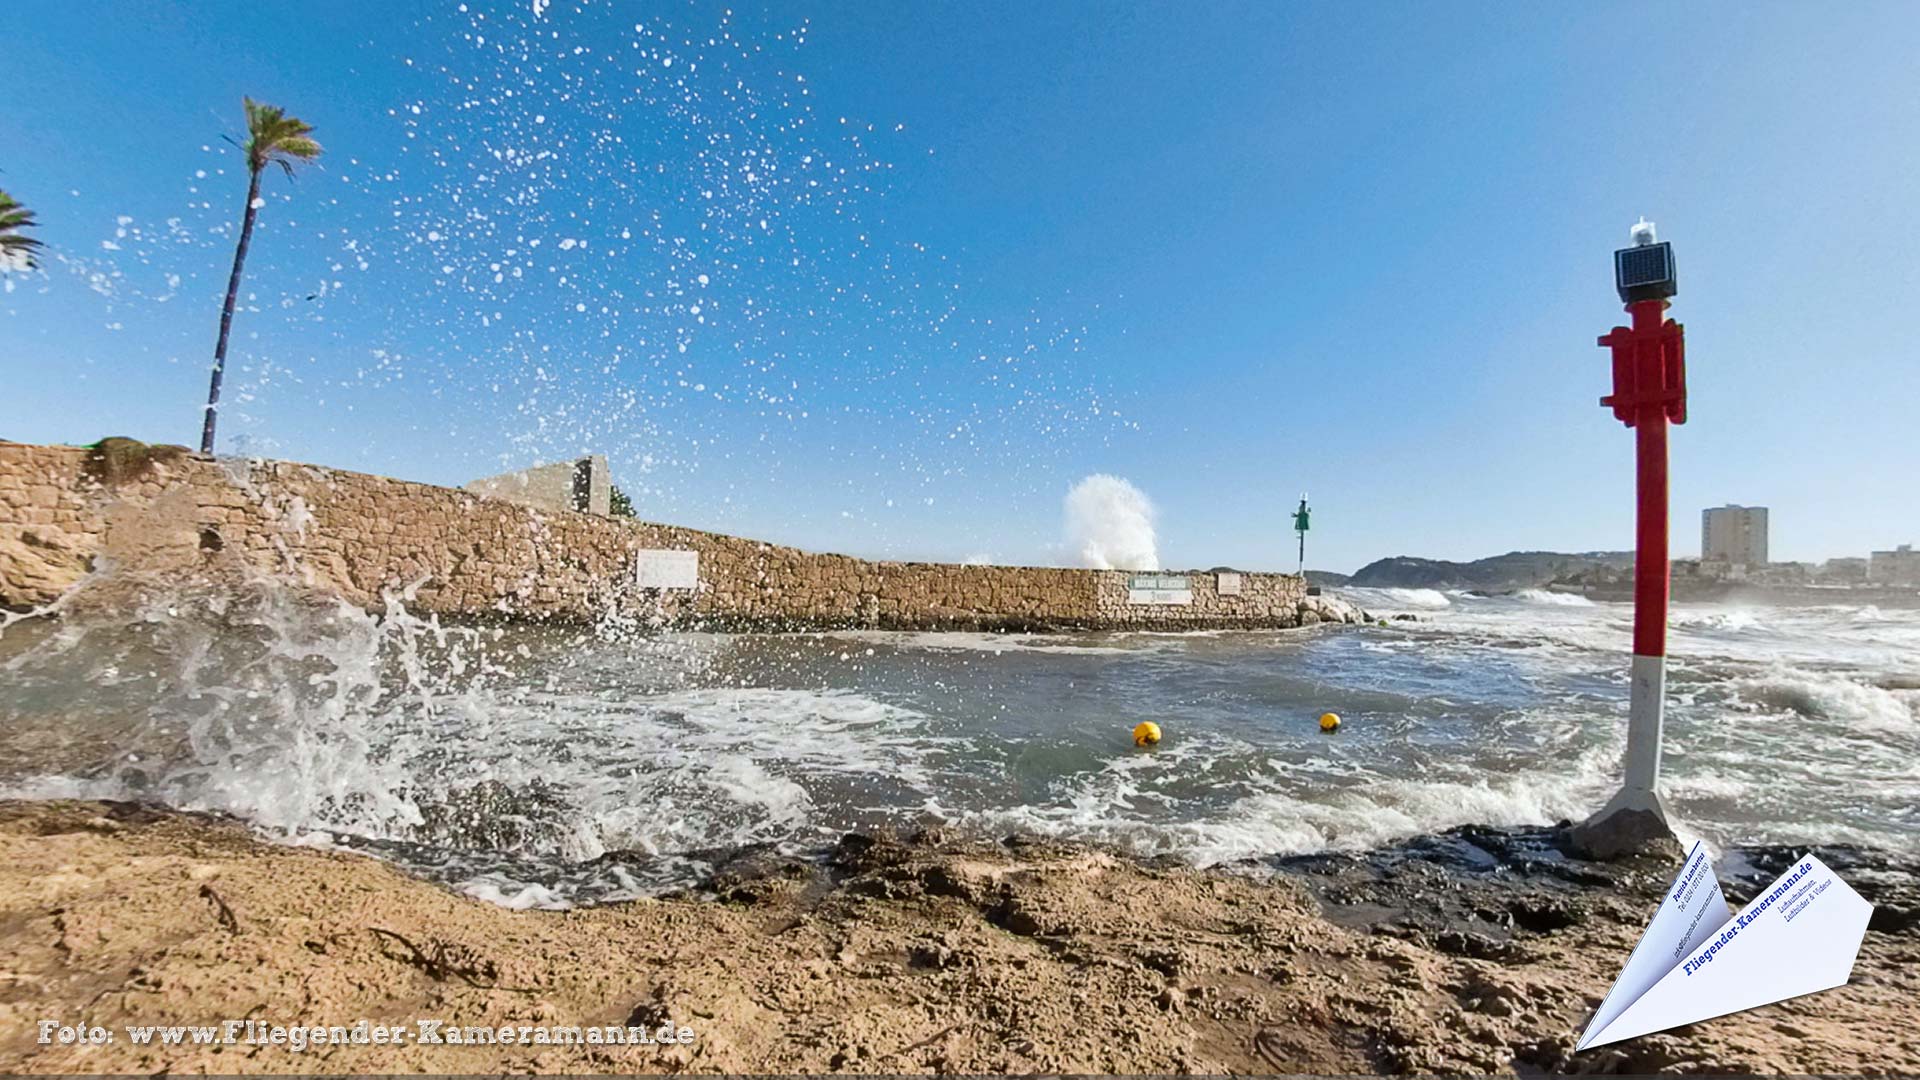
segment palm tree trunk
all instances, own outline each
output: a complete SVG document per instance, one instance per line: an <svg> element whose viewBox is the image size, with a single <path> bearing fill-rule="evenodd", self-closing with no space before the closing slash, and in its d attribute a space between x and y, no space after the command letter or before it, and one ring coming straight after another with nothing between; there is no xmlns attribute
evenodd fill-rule
<svg viewBox="0 0 1920 1080"><path fill-rule="evenodd" d="M231 326L244 264L257 214L258 193L260 184L260 169L251 172L244 216L222 314L212 370L208 403L206 407L200 450L202 454L212 455L214 446L216 417Z"/></svg>

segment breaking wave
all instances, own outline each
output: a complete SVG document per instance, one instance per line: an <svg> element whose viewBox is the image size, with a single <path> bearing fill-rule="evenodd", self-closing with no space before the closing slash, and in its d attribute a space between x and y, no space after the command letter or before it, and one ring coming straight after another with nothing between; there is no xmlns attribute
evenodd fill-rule
<svg viewBox="0 0 1920 1080"><path fill-rule="evenodd" d="M1910 733L1920 728L1920 691L1892 690L1859 682L1841 675L1821 674L1795 670L1781 670L1769 674L1737 679L1730 686L1733 701L1751 710L1765 712L1789 712L1802 718L1840 726L1843 730Z"/></svg>
<svg viewBox="0 0 1920 1080"><path fill-rule="evenodd" d="M1440 590L1421 588L1362 587L1344 587L1341 591L1352 596L1356 602L1370 610L1437 610L1452 606L1452 600Z"/></svg>
<svg viewBox="0 0 1920 1080"><path fill-rule="evenodd" d="M1067 543L1081 566L1093 569L1153 570L1161 566L1155 531L1155 510L1145 494L1125 479L1107 474L1094 474L1083 479L1070 490L1064 499L1064 525Z"/></svg>
<svg viewBox="0 0 1920 1080"><path fill-rule="evenodd" d="M1582 595L1541 589L1529 588L1519 590L1512 595L1514 599L1525 603L1569 607L1595 607L1594 601Z"/></svg>
<svg viewBox="0 0 1920 1080"><path fill-rule="evenodd" d="M1173 856L1204 865L1326 850L1365 850L1402 837L1440 831L1462 824L1518 825L1546 823L1587 814L1608 795L1619 749L1612 744L1591 748L1569 763L1566 773L1421 779L1383 777L1322 761L1322 790L1303 789L1297 781L1262 769L1238 785L1245 793L1222 803L1215 812L1191 820L1169 820L1165 811L1175 774L1194 767L1198 759L1219 754L1224 747L1198 742L1176 753L1112 758L1098 771L1062 784L1049 800L969 815L970 821L995 832L1013 831L1103 843L1143 857Z"/></svg>

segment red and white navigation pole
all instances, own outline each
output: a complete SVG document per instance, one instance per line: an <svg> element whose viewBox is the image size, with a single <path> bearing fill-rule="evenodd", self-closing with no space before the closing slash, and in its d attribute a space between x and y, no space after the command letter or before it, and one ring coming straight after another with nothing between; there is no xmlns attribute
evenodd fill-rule
<svg viewBox="0 0 1920 1080"><path fill-rule="evenodd" d="M1665 653L1669 595L1669 545L1668 425L1686 422L1683 326L1665 318L1668 301L1678 291L1671 245L1657 242L1653 224L1643 221L1631 229L1632 246L1615 252L1616 287L1631 317L1631 327L1617 327L1597 341L1612 353L1613 393L1600 402L1637 435L1637 509L1631 690L1624 787L1588 824L1598 824L1624 810L1652 813L1664 826L1668 817L1658 791L1665 689Z"/></svg>

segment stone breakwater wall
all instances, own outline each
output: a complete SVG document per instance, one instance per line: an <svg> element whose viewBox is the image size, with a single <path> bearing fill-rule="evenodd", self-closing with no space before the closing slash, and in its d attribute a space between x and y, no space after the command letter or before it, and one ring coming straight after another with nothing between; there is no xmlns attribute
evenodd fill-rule
<svg viewBox="0 0 1920 1080"><path fill-rule="evenodd" d="M617 615L668 624L785 628L844 626L910 629L975 629L1284 627L1360 620L1363 614L1336 599L1311 596L1295 575L1249 574L1231 576L1188 574L1185 604L1138 603L1127 572L875 561L818 553L694 529L535 508L452 489L290 462L200 459L179 450L129 443L100 450L0 442L0 605L17 609L48 603L99 566L183 581L233 572L274 575L372 609L398 596L409 610L425 614L596 619ZM648 550L698 553L693 587L644 588L635 565Z"/></svg>

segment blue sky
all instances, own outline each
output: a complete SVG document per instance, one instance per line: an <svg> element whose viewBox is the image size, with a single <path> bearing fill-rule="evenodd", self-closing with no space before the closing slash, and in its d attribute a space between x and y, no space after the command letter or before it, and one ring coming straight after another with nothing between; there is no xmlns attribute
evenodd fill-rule
<svg viewBox="0 0 1920 1080"><path fill-rule="evenodd" d="M1308 563L1342 571L1387 554L1469 558L1519 548L1623 548L1631 545L1631 435L1598 406L1609 376L1594 338L1620 319L1608 257L1643 213L1677 246L1693 418L1674 435L1675 554L1697 551L1699 508L1730 501L1770 505L1776 558L1825 558L1920 539L1914 297L1920 289L1920 100L1912 91L1920 9L1908 4L1611 6L926 4L666 5L509 2L155 5L32 0L11 7L0 111L0 184L39 212L48 265L0 295L0 438L81 443L107 434L192 443L245 181L227 144L248 93L311 121L327 155L294 183L270 176L235 330L220 447L448 484L589 448L606 452L643 516L872 556L1062 562L1061 497L1095 471L1125 476L1153 499L1169 566L1290 567L1289 510L1304 489L1317 507Z"/></svg>

